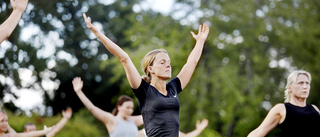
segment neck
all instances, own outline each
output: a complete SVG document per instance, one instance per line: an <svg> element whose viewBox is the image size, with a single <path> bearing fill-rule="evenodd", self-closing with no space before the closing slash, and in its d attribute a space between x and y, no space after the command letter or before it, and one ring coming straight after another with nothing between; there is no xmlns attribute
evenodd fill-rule
<svg viewBox="0 0 320 137"><path fill-rule="evenodd" d="M118 112L118 114L116 116L121 119L124 120L128 119L127 118L127 117Z"/></svg>
<svg viewBox="0 0 320 137"><path fill-rule="evenodd" d="M291 98L291 99L290 103L294 105L302 107L306 106L306 98Z"/></svg>
<svg viewBox="0 0 320 137"><path fill-rule="evenodd" d="M159 92L165 95L167 94L166 87L166 80L160 79L156 77L157 78L152 78L150 85L154 86Z"/></svg>

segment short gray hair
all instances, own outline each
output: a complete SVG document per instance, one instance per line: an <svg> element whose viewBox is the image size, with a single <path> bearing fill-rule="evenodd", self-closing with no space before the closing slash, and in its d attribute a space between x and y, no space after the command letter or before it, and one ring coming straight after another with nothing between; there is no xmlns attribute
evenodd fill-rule
<svg viewBox="0 0 320 137"><path fill-rule="evenodd" d="M292 83L296 82L297 79L299 75L306 75L308 77L310 84L311 82L311 74L308 72L304 70L296 70L298 71L294 71L288 76L287 80L287 84L285 88L285 92L284 90L285 94L284 97L285 101L283 102L290 102L291 94L291 92L290 94L288 87L292 85Z"/></svg>

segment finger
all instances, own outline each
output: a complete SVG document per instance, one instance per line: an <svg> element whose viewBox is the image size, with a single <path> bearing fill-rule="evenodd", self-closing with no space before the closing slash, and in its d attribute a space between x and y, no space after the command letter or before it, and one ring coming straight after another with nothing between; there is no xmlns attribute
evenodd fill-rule
<svg viewBox="0 0 320 137"><path fill-rule="evenodd" d="M202 27L202 32L205 32L206 24L204 23Z"/></svg>
<svg viewBox="0 0 320 137"><path fill-rule="evenodd" d="M201 32L202 26L203 25L199 25L198 34Z"/></svg>
<svg viewBox="0 0 320 137"><path fill-rule="evenodd" d="M204 30L205 29L204 31L209 31L209 26L207 24L204 24L205 26Z"/></svg>
<svg viewBox="0 0 320 137"><path fill-rule="evenodd" d="M191 30L190 34L191 33L194 38L195 36L194 31L193 33Z"/></svg>
<svg viewBox="0 0 320 137"><path fill-rule="evenodd" d="M83 17L86 21L87 18L85 13L83 13Z"/></svg>

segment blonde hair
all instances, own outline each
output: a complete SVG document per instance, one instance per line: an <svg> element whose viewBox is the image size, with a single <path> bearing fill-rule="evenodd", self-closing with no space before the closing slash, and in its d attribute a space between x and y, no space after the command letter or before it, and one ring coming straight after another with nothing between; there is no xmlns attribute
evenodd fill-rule
<svg viewBox="0 0 320 137"><path fill-rule="evenodd" d="M152 82L151 81L151 75L149 71L148 72L148 67L151 66L152 66L157 54L162 52L168 54L166 50L162 49L156 49L151 51L145 55L142 61L142 68L145 75L142 78L148 83Z"/></svg>
<svg viewBox="0 0 320 137"><path fill-rule="evenodd" d="M293 72L288 76L287 81L287 85L286 85L284 93L285 93L284 97L285 101L283 102L290 102L291 96L291 92L289 92L289 86L293 85L291 84L295 82L296 82L299 75L306 75L308 77L309 81L310 84L311 82L311 74L309 72L302 70L298 70Z"/></svg>

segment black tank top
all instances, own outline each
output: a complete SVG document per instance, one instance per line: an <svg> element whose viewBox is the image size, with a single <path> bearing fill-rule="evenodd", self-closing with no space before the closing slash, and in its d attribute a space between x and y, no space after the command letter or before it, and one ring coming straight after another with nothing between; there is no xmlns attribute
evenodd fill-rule
<svg viewBox="0 0 320 137"><path fill-rule="evenodd" d="M290 103L285 103L286 112L286 116L284 121L280 124L279 123L279 127L281 130L281 135L284 137L319 137L320 125L320 114L319 112L315 110L313 106L308 104L304 107L302 107L296 106Z"/></svg>

